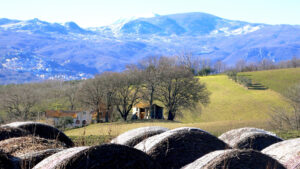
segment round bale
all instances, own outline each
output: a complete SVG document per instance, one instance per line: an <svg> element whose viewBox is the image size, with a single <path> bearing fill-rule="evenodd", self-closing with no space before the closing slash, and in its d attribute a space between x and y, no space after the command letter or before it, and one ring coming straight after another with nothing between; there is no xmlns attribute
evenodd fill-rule
<svg viewBox="0 0 300 169"><path fill-rule="evenodd" d="M44 138L34 137L19 137L15 138L12 138L1 141L0 142L0 147L1 151L5 152L14 156L17 157L21 156L25 154L32 153L39 151L50 149L57 149L57 148L61 149L66 148L64 144L58 141L54 140L49 140Z"/></svg>
<svg viewBox="0 0 300 169"><path fill-rule="evenodd" d="M16 137L20 137L30 135L30 133L29 132L25 130L20 128L6 127L0 127L0 141L10 138Z"/></svg>
<svg viewBox="0 0 300 169"><path fill-rule="evenodd" d="M286 166L289 169L300 169L300 138L295 138L297 139L292 139L283 141L272 145L262 150L262 153L264 153L276 159Z"/></svg>
<svg viewBox="0 0 300 169"><path fill-rule="evenodd" d="M225 169L223 168L230 169L284 169L285 167L277 161L274 159L258 151L254 150L247 150L232 149L228 150L221 150L212 152L204 156L184 167L181 169Z"/></svg>
<svg viewBox="0 0 300 169"><path fill-rule="evenodd" d="M73 147L74 145L73 141L61 131L58 129L50 125L44 124L45 123L34 122L28 121L30 122L15 122L8 124L4 125L4 127L12 127L19 128L23 129L27 131L31 134L35 136L38 136L42 138L59 140L61 142L65 143L67 147Z"/></svg>
<svg viewBox="0 0 300 169"><path fill-rule="evenodd" d="M41 161L46 158L50 156L63 150L64 149L47 149L45 150L39 151L27 153L22 155L19 155L18 157L20 160L20 164L21 162L22 169L30 169L32 168Z"/></svg>
<svg viewBox="0 0 300 169"><path fill-rule="evenodd" d="M10 155L9 154L2 151L0 151L0 169L21 169L20 166L20 162L19 164L20 160L19 159Z"/></svg>
<svg viewBox="0 0 300 169"><path fill-rule="evenodd" d="M59 168L70 169L96 169L100 168L107 169L142 169L159 169L161 168L153 159L143 152L127 146L115 144L103 144L105 145L90 147L78 147L70 148L55 154L45 159L35 166L34 169L55 169Z"/></svg>
<svg viewBox="0 0 300 169"><path fill-rule="evenodd" d="M152 126L148 127L143 127L131 130L128 131L120 135L112 140L111 143L126 145L132 147L133 147L143 140L155 135L160 134L168 130L167 128L155 126Z"/></svg>
<svg viewBox="0 0 300 169"><path fill-rule="evenodd" d="M204 155L208 153L216 150L220 150L228 148L227 144L220 140L216 137L207 132L197 128L184 127L167 131L161 134L153 136L149 138L144 140L134 147L145 152L158 162L159 162L162 167L168 169L175 169L180 168L185 165L190 163Z"/></svg>
<svg viewBox="0 0 300 169"><path fill-rule="evenodd" d="M282 141L284 139L282 139L278 137L273 133L261 129L253 128L239 128L241 129L237 129L231 130L225 133L218 137L233 148L242 149L250 149L259 150L259 151L272 144Z"/></svg>

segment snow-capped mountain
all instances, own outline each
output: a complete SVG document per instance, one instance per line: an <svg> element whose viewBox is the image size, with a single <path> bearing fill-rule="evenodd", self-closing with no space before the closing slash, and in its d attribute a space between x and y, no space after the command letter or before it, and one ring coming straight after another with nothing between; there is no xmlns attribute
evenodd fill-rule
<svg viewBox="0 0 300 169"><path fill-rule="evenodd" d="M0 19L0 83L3 84L14 82L25 82L34 80L60 78L69 80L74 79L90 78L95 74L104 71L118 71L123 70L126 64L133 63L147 56L154 55L162 55L169 56L182 54L184 52L192 53L194 57L208 58L213 61L221 60L231 65L242 58L250 62L255 62L267 58L276 62L289 59L295 56L300 56L300 26L288 25L272 25L242 22L225 19L205 13L186 13L182 14L166 15L162 16L157 14L152 17L133 18L121 19L111 25L95 28L84 29L73 22L68 22L63 24L57 23L50 23L36 19L24 21L7 19Z"/></svg>

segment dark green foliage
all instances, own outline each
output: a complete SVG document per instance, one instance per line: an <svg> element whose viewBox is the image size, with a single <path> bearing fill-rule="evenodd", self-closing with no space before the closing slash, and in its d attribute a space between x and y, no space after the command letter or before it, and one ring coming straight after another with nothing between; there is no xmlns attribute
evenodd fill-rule
<svg viewBox="0 0 300 169"><path fill-rule="evenodd" d="M227 74L228 78L234 80L236 83L237 81L237 71L233 70L232 71L228 71Z"/></svg>
<svg viewBox="0 0 300 169"><path fill-rule="evenodd" d="M58 125L56 127L64 129L69 125L73 124L73 118L71 117L61 117L58 122Z"/></svg>
<svg viewBox="0 0 300 169"><path fill-rule="evenodd" d="M215 72L212 68L208 67L201 69L198 73L199 76L207 76Z"/></svg>
<svg viewBox="0 0 300 169"><path fill-rule="evenodd" d="M252 80L249 78L245 76L237 76L237 79L238 83L239 83L244 86L248 88L252 85Z"/></svg>
<svg viewBox="0 0 300 169"><path fill-rule="evenodd" d="M228 78L231 79L236 82L248 88L252 86L252 80L246 76L240 75L238 75L237 71L233 70L232 71L228 71L227 74Z"/></svg>

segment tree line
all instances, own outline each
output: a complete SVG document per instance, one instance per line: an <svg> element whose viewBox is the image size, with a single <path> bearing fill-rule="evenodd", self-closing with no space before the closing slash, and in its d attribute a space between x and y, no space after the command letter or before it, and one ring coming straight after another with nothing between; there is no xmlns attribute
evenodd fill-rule
<svg viewBox="0 0 300 169"><path fill-rule="evenodd" d="M241 59L236 62L235 67L231 68L228 69L232 70L234 70L233 69L239 72L259 71L262 70L278 69L287 68L295 68L300 67L300 58L298 58L295 56L291 58L293 59L277 62L279 63L276 63L272 60L268 59L264 59L258 62L248 62L244 59Z"/></svg>
<svg viewBox="0 0 300 169"><path fill-rule="evenodd" d="M198 103L205 105L209 103L209 93L204 83L200 83L199 78L194 78L194 73L187 64L189 61L180 59L177 57L149 57L136 64L128 65L123 72L105 72L98 75L91 79L76 81L46 81L41 83L19 84L0 86L0 112L7 114L7 118L11 120L30 120L39 118L40 113L46 110L92 110L97 112L97 121L100 122L101 104L106 106L105 118L108 122L108 114L110 110L114 110L116 120L119 117L126 121L134 105L141 101L149 103L150 113L153 103L158 102L164 106L168 120L174 120L177 114L184 109L193 109Z"/></svg>
<svg viewBox="0 0 300 169"><path fill-rule="evenodd" d="M246 72L257 71L274 69L291 68L295 68L300 67L300 59L295 56L291 59L278 62L274 62L274 60L267 59L263 59L260 61L254 62L248 61L244 59L237 60L235 64L233 65L227 65L224 61L220 60L212 61L209 59L194 57L191 55L185 54L180 57L181 59L182 64L183 64L190 69L195 74L193 75L201 76L205 76L213 74L217 74L231 71L242 72Z"/></svg>

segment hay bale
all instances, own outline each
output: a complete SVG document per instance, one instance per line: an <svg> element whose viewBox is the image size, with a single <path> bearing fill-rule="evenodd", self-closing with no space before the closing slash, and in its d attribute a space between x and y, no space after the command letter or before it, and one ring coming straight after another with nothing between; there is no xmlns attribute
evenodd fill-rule
<svg viewBox="0 0 300 169"><path fill-rule="evenodd" d="M216 137L203 130L196 128L183 127L167 131L161 134L153 136L143 141L134 147L145 152L158 162L164 168L171 168L173 169L180 168L185 165L190 163L204 155L212 151L225 149L228 147L227 144L220 140Z"/></svg>
<svg viewBox="0 0 300 169"><path fill-rule="evenodd" d="M77 147L69 148L57 153L52 155L47 158L46 158L39 163L35 166L34 165L33 169L49 169L64 168L62 167L66 164L64 163L71 163L72 159L73 158L77 158L75 157L80 156L86 154L86 153L90 147L84 146L82 147Z"/></svg>
<svg viewBox="0 0 300 169"><path fill-rule="evenodd" d="M0 142L0 149L4 152L14 156L17 157L21 156L28 153L33 153L39 151L50 149L54 149L59 148L61 149L66 148L65 145L65 144L55 140L50 140L42 138L36 137L18 137L16 138L12 138L1 141Z"/></svg>
<svg viewBox="0 0 300 169"><path fill-rule="evenodd" d="M223 168L230 169L282 169L286 168L284 166L274 159L255 150L247 150L231 149L229 150L221 150L212 152L204 156L184 167L181 169L225 169Z"/></svg>
<svg viewBox="0 0 300 169"><path fill-rule="evenodd" d="M19 159L8 154L4 152L0 151L0 169L21 169L19 164L20 160Z"/></svg>
<svg viewBox="0 0 300 169"><path fill-rule="evenodd" d="M59 140L61 142L65 143L67 147L73 147L74 145L73 141L61 131L54 127L43 123L33 122L28 121L30 122L15 122L8 124L7 124L2 127L10 127L19 128L23 129L27 131L31 134L35 136L38 136L42 138Z"/></svg>
<svg viewBox="0 0 300 169"><path fill-rule="evenodd" d="M7 127L0 127L0 141L3 140L10 138L16 137L20 137L29 135L30 133L27 131L19 128Z"/></svg>
<svg viewBox="0 0 300 169"><path fill-rule="evenodd" d="M130 147L122 145L114 144L103 144L105 145L90 147L76 147L65 150L55 154L45 159L35 166L34 169L54 169L58 168L71 169L84 169L82 168L91 169L105 168L122 169L160 169L161 167L150 157L146 154L140 151Z"/></svg>
<svg viewBox="0 0 300 169"><path fill-rule="evenodd" d="M155 135L160 134L168 130L167 128L155 126L150 126L152 127L143 127L131 130L128 131L120 135L112 140L111 143L126 145L132 147L133 147L140 142L145 139Z"/></svg>
<svg viewBox="0 0 300 169"><path fill-rule="evenodd" d="M276 134L261 129L253 128L242 128L238 129L234 129L222 134L222 135L218 137L233 148L242 149L248 149L261 150L268 146L281 141L284 140L274 135Z"/></svg>
<svg viewBox="0 0 300 169"><path fill-rule="evenodd" d="M46 158L50 156L63 150L64 149L46 149L48 150L44 150L35 152L28 153L18 156L18 157L20 160L20 164L22 167L22 169L30 169L32 168L41 161Z"/></svg>
<svg viewBox="0 0 300 169"><path fill-rule="evenodd" d="M283 164L289 169L300 169L300 138L295 138L297 139L292 139L283 141L272 145L262 150L262 153L264 153L276 159Z"/></svg>

